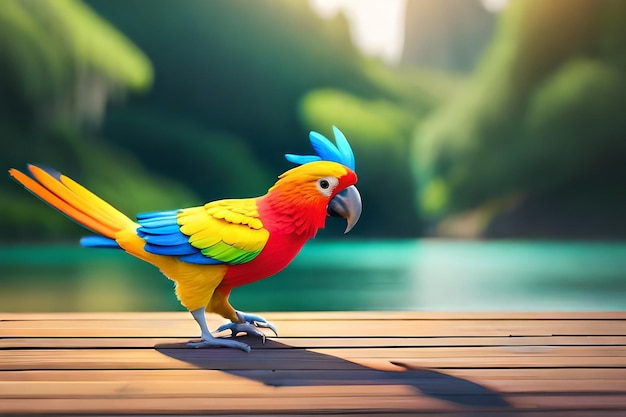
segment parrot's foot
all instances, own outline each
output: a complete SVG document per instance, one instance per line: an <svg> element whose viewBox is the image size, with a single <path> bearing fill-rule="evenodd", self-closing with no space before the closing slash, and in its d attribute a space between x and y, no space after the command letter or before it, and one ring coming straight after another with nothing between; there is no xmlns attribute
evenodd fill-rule
<svg viewBox="0 0 626 417"><path fill-rule="evenodd" d="M242 350L250 354L251 348L247 344L233 340L220 338L216 338L209 334L210 335L202 334L202 340L198 342L188 342L187 345L188 347L199 348L210 348L217 347L234 348Z"/></svg>
<svg viewBox="0 0 626 417"><path fill-rule="evenodd" d="M201 328L202 340L198 342L189 342L186 346L197 348L221 347L241 349L248 353L250 352L251 348L246 344L230 339L217 338L212 335L208 329L205 317L205 308L199 308L190 312Z"/></svg>
<svg viewBox="0 0 626 417"><path fill-rule="evenodd" d="M275 326L260 316L237 311L236 314L243 323L235 323L233 322L225 324L219 327L217 331L231 330L233 336L235 336L239 333L246 333L249 335L257 336L262 338L264 343L266 335L257 328L267 328L273 331L276 336L278 335Z"/></svg>

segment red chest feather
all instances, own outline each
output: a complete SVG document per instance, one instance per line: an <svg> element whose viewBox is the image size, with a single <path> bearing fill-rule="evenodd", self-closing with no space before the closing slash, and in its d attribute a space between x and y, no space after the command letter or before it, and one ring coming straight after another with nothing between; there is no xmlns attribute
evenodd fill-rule
<svg viewBox="0 0 626 417"><path fill-rule="evenodd" d="M299 252L309 237L292 234L271 234L270 237L263 250L256 258L249 262L244 264L229 266L221 286L223 289L228 289L266 278L277 273L286 267L294 258Z"/></svg>

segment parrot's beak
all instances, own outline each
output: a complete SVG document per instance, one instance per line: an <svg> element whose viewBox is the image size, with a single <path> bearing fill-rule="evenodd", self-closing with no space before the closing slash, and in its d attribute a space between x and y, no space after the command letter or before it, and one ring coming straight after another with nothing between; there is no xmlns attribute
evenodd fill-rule
<svg viewBox="0 0 626 417"><path fill-rule="evenodd" d="M360 194L356 187L353 185L338 193L329 203L327 209L328 214L334 217L344 217L347 221L347 226L344 233L347 233L355 226L358 221L362 211L362 203Z"/></svg>

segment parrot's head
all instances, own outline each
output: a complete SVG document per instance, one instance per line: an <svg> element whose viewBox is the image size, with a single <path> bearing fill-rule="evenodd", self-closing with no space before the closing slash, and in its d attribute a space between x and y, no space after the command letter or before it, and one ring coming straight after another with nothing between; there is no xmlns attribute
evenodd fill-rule
<svg viewBox="0 0 626 417"><path fill-rule="evenodd" d="M268 193L276 195L276 200L281 202L290 209L294 218L303 215L303 219L309 219L316 228L324 227L326 215L346 218L347 224L346 233L352 229L359 219L362 209L360 194L354 185L357 181L357 176L352 170L336 162L322 161L316 161L307 163L292 169L280 175L278 180Z"/></svg>
<svg viewBox="0 0 626 417"><path fill-rule="evenodd" d="M268 192L274 210L279 211L290 221L284 223L285 227L298 233L314 235L318 228L324 227L327 216L344 217L347 221L346 234L354 227L360 217L362 208L361 198L356 186L357 176L354 170L354 156L348 142L340 131L334 127L337 146L331 143L328 139L316 132L311 132L310 139L318 156L286 155L287 159L300 165L283 173L277 182Z"/></svg>

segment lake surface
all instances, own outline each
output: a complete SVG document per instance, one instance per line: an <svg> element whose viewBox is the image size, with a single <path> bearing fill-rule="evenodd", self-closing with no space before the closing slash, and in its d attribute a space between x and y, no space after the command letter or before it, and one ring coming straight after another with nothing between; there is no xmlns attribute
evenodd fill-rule
<svg viewBox="0 0 626 417"><path fill-rule="evenodd" d="M626 309L626 243L502 242L466 242L431 240L408 241L310 242L288 268L274 277L235 289L230 300L236 308L246 311L405 310L420 311L613 311ZM175 298L172 282L163 277L156 269L120 251L101 249L87 249L74 246L20 246L16 247L0 247L0 311L10 312L46 311L143 311L184 310Z"/></svg>

